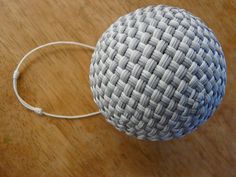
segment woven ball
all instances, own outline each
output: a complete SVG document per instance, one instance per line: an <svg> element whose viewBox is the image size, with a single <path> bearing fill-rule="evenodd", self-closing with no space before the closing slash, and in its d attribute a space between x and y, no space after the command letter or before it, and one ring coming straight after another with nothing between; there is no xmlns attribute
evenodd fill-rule
<svg viewBox="0 0 236 177"><path fill-rule="evenodd" d="M182 9L160 5L142 8L121 17L107 29L97 43L90 68L90 84L94 99L100 110L107 120L119 130L125 132L129 135L133 135L140 139L157 140L167 140L177 138L192 132L210 117L220 103L225 92L226 76L226 66L223 52L219 42L212 31L197 17Z"/></svg>

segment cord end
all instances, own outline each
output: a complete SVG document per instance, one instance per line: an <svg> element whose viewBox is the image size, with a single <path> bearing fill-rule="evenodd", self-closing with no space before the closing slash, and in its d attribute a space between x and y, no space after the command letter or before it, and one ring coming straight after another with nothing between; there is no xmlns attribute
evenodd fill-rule
<svg viewBox="0 0 236 177"><path fill-rule="evenodd" d="M21 73L17 70L15 70L13 74L13 79L17 80L19 78L20 74Z"/></svg>
<svg viewBox="0 0 236 177"><path fill-rule="evenodd" d="M42 108L36 107L34 107L33 110L36 114L41 115L43 115L43 111Z"/></svg>

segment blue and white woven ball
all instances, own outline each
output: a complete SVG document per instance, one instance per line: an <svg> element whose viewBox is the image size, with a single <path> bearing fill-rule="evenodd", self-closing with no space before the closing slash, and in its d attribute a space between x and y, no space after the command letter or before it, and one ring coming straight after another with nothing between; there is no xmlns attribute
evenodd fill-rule
<svg viewBox="0 0 236 177"><path fill-rule="evenodd" d="M140 139L157 140L167 140L177 138L192 132L210 117L220 103L225 92L226 78L226 65L223 52L219 42L212 31L197 17L182 9L160 5L142 8L121 17L107 29L97 43L90 68L90 83L94 99L101 112L111 124L121 131L125 132L129 135L133 135Z"/></svg>

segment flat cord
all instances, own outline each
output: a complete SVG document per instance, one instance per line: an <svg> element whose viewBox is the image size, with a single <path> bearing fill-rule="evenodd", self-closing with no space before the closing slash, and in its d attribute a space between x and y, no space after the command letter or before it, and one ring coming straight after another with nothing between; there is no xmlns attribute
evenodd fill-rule
<svg viewBox="0 0 236 177"><path fill-rule="evenodd" d="M92 46L78 42L64 41L59 41L55 42L51 42L37 47L28 52L20 61L15 70L13 73L13 89L16 96L18 100L25 108L30 110L34 112L39 115L43 115L56 118L71 119L75 119L88 117L100 114L100 111L81 115L70 116L54 114L48 113L44 111L43 110L43 109L39 107L35 107L31 105L22 99L18 92L17 85L17 81L20 75L20 67L25 60L32 54L38 50L49 46L58 45L62 45L60 44L67 45L76 45L81 47L88 48L94 50L95 48L96 47Z"/></svg>

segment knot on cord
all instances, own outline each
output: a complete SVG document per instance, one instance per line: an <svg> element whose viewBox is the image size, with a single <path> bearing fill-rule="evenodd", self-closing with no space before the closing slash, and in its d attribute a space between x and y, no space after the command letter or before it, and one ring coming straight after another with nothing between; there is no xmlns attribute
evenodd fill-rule
<svg viewBox="0 0 236 177"><path fill-rule="evenodd" d="M33 110L36 114L42 115L43 113L43 112L42 108L36 107L34 107Z"/></svg>
<svg viewBox="0 0 236 177"><path fill-rule="evenodd" d="M21 73L17 70L15 70L13 74L13 79L18 79L20 74Z"/></svg>

